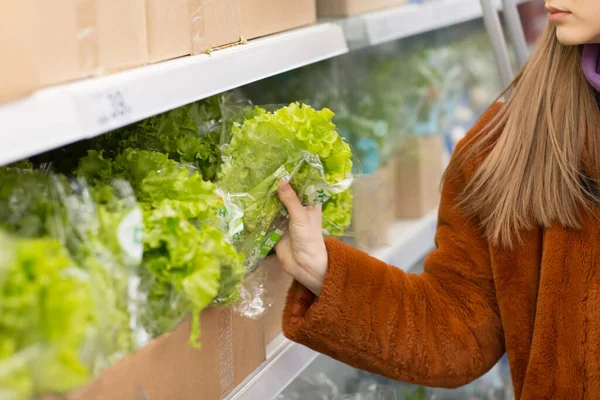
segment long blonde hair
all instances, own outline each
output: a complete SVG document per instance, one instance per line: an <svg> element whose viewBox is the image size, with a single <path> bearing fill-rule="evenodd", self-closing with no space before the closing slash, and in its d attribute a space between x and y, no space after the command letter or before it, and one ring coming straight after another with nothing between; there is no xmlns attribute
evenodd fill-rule
<svg viewBox="0 0 600 400"><path fill-rule="evenodd" d="M597 196L584 184L584 179L598 180L600 169L600 114L594 91L587 82L582 70L580 46L564 46L557 40L555 25L549 24L533 55L511 86L512 94L488 126L472 140L458 156L463 163L483 155L483 161L465 188L461 205L479 219L491 243L510 247L521 240L520 232L538 226L549 227L551 223L558 222L566 227L577 228L581 227L582 210L590 210Z"/></svg>

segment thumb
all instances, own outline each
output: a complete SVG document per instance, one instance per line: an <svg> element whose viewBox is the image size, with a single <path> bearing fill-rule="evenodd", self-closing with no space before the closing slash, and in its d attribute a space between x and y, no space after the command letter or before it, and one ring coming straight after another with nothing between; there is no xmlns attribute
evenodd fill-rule
<svg viewBox="0 0 600 400"><path fill-rule="evenodd" d="M279 189L278 194L279 198L284 205L287 209L290 216L291 222L298 225L304 223L306 209L302 205L295 192L288 182L281 181L279 185Z"/></svg>

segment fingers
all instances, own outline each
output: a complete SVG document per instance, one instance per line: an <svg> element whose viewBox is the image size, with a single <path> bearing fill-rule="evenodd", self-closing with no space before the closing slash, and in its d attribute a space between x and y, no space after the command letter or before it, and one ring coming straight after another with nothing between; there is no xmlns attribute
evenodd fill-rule
<svg viewBox="0 0 600 400"><path fill-rule="evenodd" d="M278 194L279 198L284 205L287 209L290 216L290 221L295 224L300 225L305 224L306 214L306 210L301 203L293 189L287 182L281 181L279 185L279 189Z"/></svg>
<svg viewBox="0 0 600 400"><path fill-rule="evenodd" d="M276 251L276 255L279 261L282 266L286 271L290 270L290 266L289 263L291 255L290 248L291 250L290 237L289 232L286 232L276 245L275 249Z"/></svg>
<svg viewBox="0 0 600 400"><path fill-rule="evenodd" d="M320 226L321 221L322 217L322 204L319 204L308 208L308 213L310 220L318 226Z"/></svg>

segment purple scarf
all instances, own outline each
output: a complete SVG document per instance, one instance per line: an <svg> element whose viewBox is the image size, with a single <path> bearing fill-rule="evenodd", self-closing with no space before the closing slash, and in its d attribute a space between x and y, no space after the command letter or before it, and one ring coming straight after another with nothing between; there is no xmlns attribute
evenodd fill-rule
<svg viewBox="0 0 600 400"><path fill-rule="evenodd" d="M600 92L600 44L588 44L584 45L582 61L583 70L586 77L590 84L596 91Z"/></svg>

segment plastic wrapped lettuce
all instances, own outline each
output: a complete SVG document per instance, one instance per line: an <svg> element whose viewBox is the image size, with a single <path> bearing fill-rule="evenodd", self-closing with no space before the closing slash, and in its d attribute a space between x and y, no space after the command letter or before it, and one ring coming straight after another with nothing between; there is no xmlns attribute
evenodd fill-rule
<svg viewBox="0 0 600 400"><path fill-rule="evenodd" d="M65 392L85 383L91 377L92 369L83 352L86 347L93 345L93 335L97 328L93 294L88 273L75 263L59 240L52 238L18 238L2 233L0 237L0 246L4 255L0 269L0 396L4 399L27 400L36 395L57 392Z"/></svg>
<svg viewBox="0 0 600 400"><path fill-rule="evenodd" d="M223 161L218 177L218 187L225 201L228 212L229 232L238 250L244 254L248 271L252 273L281 237L286 226L287 212L277 196L279 181L284 179L289 181L304 204L321 204L330 199L332 195L346 191L352 183L352 164L350 147L337 132L332 121L334 114L330 109L316 110L307 105L292 103L273 112L257 107L252 109L234 110L225 126L222 151Z"/></svg>
<svg viewBox="0 0 600 400"><path fill-rule="evenodd" d="M222 96L215 96L208 99L188 105L148 118L137 123L109 133L96 139L93 147L98 151L103 150L109 157L113 157L127 149L132 149L153 151L167 155L169 159L190 165L197 169L205 180L210 181L215 178L220 157L221 111Z"/></svg>
<svg viewBox="0 0 600 400"><path fill-rule="evenodd" d="M95 203L85 183L31 169L1 168L0 175L3 183L0 198L2 232L0 236L0 389L0 398L28 399L35 395L66 392L83 384L92 376L133 350L133 337L129 324L128 283L136 257L135 239L130 237L137 229L135 214L140 214L130 188L123 182L107 185L104 204Z"/></svg>
<svg viewBox="0 0 600 400"><path fill-rule="evenodd" d="M135 192L142 210L144 225L143 246L143 264L139 271L139 322L145 329L149 337L157 336L174 328L188 313L193 312L193 328L189 342L195 346L200 335L199 324L199 312L211 303L226 304L233 302L239 294L239 288L245 272L242 265L242 257L228 241L222 229L221 215L224 204L217 194L215 185L204 180L199 172L192 167L169 158L168 154L131 148L127 148L113 159L104 157L103 152L89 151L87 156L81 159L77 173L100 187L105 180L107 171L130 182Z"/></svg>
<svg viewBox="0 0 600 400"><path fill-rule="evenodd" d="M65 243L76 263L86 270L90 278L97 329L93 346L100 350L92 357L88 356L92 364L92 372L96 374L120 359L135 349L134 336L136 327L131 324L133 307L129 286L135 278L135 272L141 261L143 247L142 240L143 227L141 210L137 203L130 185L124 180L114 180L100 188L89 187L85 181L76 179L68 180L54 176L52 190L55 198L63 208L65 222L63 230Z"/></svg>
<svg viewBox="0 0 600 400"><path fill-rule="evenodd" d="M323 234L327 236L343 236L352 223L353 197L350 189L341 193L333 195L328 201L323 204L322 213L322 224Z"/></svg>

